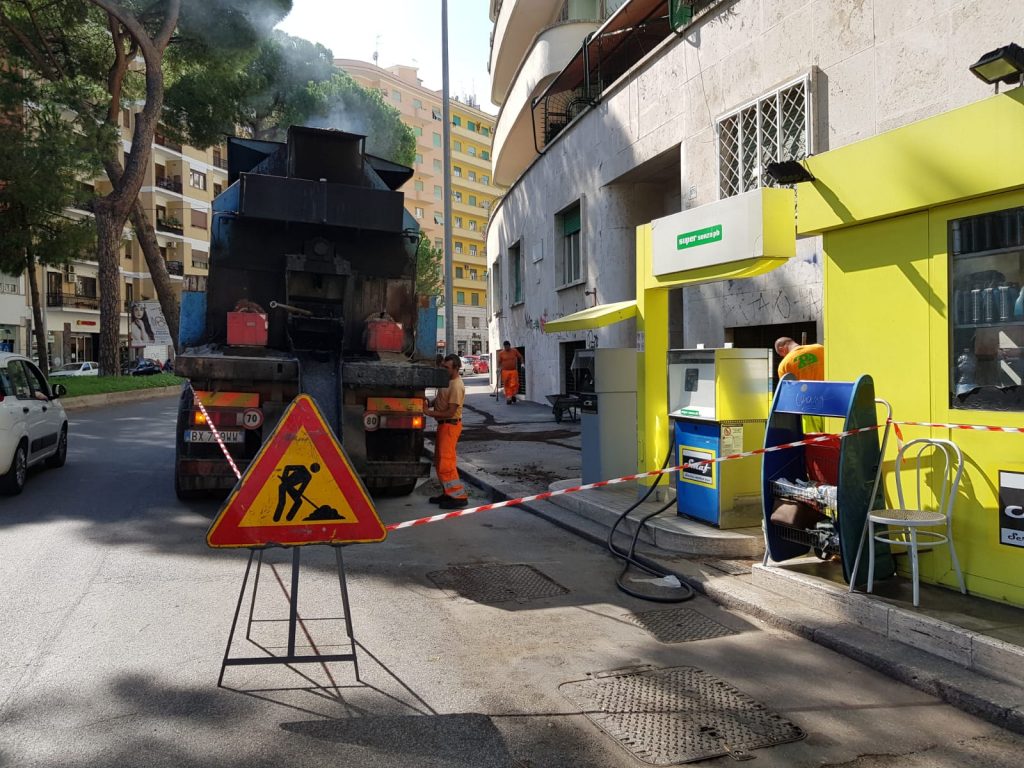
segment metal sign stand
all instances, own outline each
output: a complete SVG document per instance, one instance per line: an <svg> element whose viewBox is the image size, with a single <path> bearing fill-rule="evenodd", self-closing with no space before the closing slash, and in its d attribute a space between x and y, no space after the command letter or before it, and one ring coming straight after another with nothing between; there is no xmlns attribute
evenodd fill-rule
<svg viewBox="0 0 1024 768"><path fill-rule="evenodd" d="M339 654L296 654L296 631L299 623L298 610L298 594L301 547L292 547L291 589L289 596L288 641L286 656L231 657L230 652L254 558L259 552L246 630L246 640L256 645L250 636L262 562L263 549L251 548L228 639L217 685L221 688L225 671L228 666L279 664L323 663L338 661L352 662L356 681L360 680L356 652L356 643L353 631L341 545L331 545L335 550L346 631L351 649L351 653Z"/></svg>

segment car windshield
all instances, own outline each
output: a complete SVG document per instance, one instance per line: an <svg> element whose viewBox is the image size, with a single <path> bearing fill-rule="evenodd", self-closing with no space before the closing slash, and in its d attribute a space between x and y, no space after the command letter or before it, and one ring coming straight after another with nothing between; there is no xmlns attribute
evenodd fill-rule
<svg viewBox="0 0 1024 768"><path fill-rule="evenodd" d="M76 371L82 368L82 363L70 363L62 366L57 370L64 371Z"/></svg>

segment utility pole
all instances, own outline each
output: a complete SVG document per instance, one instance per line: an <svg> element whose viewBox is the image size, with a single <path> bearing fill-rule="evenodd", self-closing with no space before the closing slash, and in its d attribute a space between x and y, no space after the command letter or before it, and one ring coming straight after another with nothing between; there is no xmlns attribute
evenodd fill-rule
<svg viewBox="0 0 1024 768"><path fill-rule="evenodd" d="M444 222L444 260L443 264L445 292L445 354L455 354L454 328L453 291L452 278L453 274L452 217L451 163L451 128L449 96L448 29L448 0L442 0L442 88L443 148L444 206L443 210Z"/></svg>

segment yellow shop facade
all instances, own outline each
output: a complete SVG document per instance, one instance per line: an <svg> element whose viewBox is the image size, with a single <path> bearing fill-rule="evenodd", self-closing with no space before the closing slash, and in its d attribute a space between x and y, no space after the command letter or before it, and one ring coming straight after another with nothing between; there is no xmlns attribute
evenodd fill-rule
<svg viewBox="0 0 1024 768"><path fill-rule="evenodd" d="M1024 87L807 159L804 164L814 179L797 185L797 236L822 235L824 263L824 328L827 379L852 380L866 372L874 378L876 395L892 403L895 421L994 427L1024 428L1024 108ZM954 512L954 540L969 593L1024 606L1024 433L902 425L903 438L932 437L953 440L964 452L965 470ZM922 580L957 588L947 547L922 555ZM896 447L892 440L885 459L887 496L896 499L892 468Z"/></svg>

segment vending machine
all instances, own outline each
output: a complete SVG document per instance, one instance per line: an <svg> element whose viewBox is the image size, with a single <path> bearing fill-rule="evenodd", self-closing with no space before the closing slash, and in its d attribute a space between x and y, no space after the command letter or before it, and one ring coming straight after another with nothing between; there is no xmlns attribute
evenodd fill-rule
<svg viewBox="0 0 1024 768"><path fill-rule="evenodd" d="M772 350L766 349L713 348L703 349L670 350L668 354L668 400L675 438L675 464L695 463L692 467L677 472L677 514L706 522L721 528L735 528L761 525L761 462L759 456L714 463L713 459L762 448L772 395Z"/></svg>
<svg viewBox="0 0 1024 768"><path fill-rule="evenodd" d="M593 354L593 393L579 393L582 420L582 482L590 483L635 473L637 464L637 351L633 348L597 348L577 355Z"/></svg>

